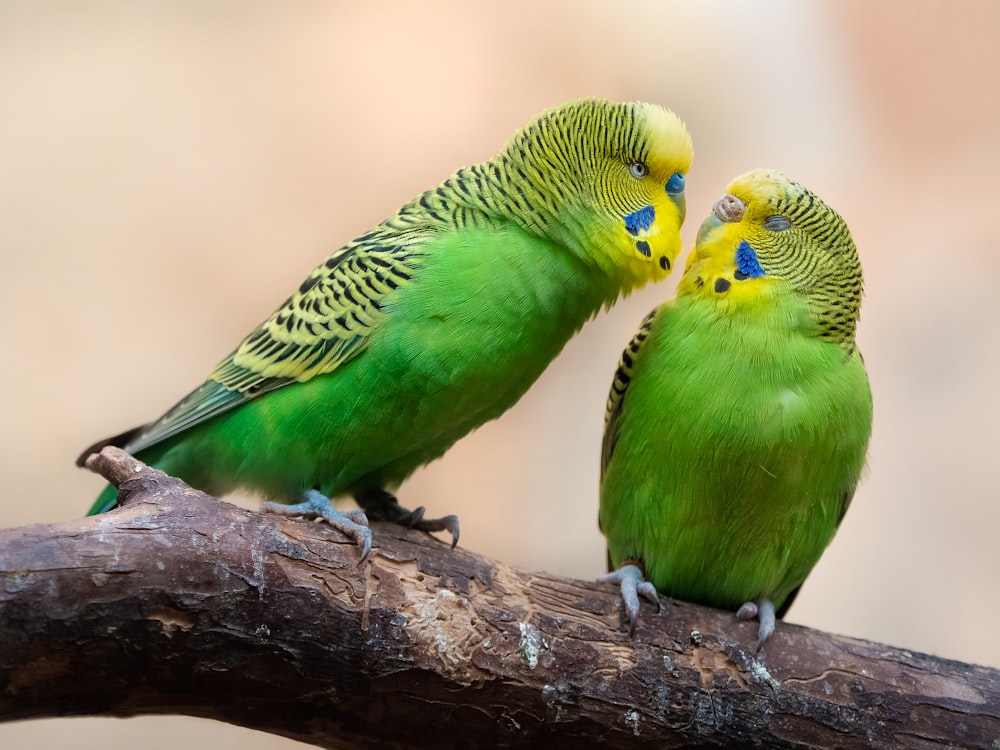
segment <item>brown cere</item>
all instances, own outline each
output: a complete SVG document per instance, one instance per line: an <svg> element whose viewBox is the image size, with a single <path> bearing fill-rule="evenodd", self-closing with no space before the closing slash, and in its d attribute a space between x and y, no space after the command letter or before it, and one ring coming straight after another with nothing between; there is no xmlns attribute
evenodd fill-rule
<svg viewBox="0 0 1000 750"><path fill-rule="evenodd" d="M722 221L731 223L740 221L744 213L746 206L739 198L730 194L726 194L716 201L713 207L713 214Z"/></svg>

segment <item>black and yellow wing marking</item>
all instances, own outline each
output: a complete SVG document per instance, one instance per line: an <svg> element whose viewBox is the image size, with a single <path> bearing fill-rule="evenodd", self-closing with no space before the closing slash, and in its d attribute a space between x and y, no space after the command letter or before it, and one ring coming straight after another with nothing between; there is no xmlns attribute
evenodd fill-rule
<svg viewBox="0 0 1000 750"><path fill-rule="evenodd" d="M612 457L619 435L619 420L626 395L632 376L635 360L644 342L648 336L657 313L658 309L648 314L643 320L635 334L622 354L609 393L605 414L601 456L601 477L603 477Z"/></svg>
<svg viewBox="0 0 1000 750"><path fill-rule="evenodd" d="M387 316L382 306L387 296L409 283L424 261L427 232L412 228L405 233L385 231L385 225L333 253L324 263L312 271L295 293L215 368L206 381L163 416L133 435L124 447L131 452L141 451L267 392L333 371L365 350L371 334Z"/></svg>

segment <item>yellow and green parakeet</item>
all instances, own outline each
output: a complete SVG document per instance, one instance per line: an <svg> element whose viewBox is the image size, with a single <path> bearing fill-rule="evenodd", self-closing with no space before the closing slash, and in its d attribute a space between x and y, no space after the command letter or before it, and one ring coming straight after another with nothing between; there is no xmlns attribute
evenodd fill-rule
<svg viewBox="0 0 1000 750"><path fill-rule="evenodd" d="M219 363L204 382L159 419L88 448L80 459L110 443L212 495L244 487L270 499L267 510L324 517L369 550L367 518L393 521L428 530L459 531L456 517L430 520L401 508L392 492L416 468L442 455L457 439L511 407L588 318L629 291L668 274L680 249L686 175L693 157L690 136L678 116L656 105L583 99L545 111L515 135L495 158L460 170L330 256L309 274L288 300ZM352 494L365 513L338 513L329 499ZM103 512L115 504L115 488L107 487L90 511Z"/></svg>
<svg viewBox="0 0 1000 750"><path fill-rule="evenodd" d="M780 172L756 170L735 179L702 225L675 298L650 313L623 354L609 395L603 440L599 522L608 543L610 579L620 584L628 620L634 630L639 607L638 594L657 602L657 593L738 612L741 618L759 618L758 649L768 637L833 536L848 507L863 470L872 426L872 399L865 367L855 339L863 285L858 253L844 220L815 195Z"/></svg>

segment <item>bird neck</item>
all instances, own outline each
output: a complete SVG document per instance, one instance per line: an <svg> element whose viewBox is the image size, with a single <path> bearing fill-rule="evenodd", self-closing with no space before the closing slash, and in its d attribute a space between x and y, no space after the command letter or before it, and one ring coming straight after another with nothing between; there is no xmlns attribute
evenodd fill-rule
<svg viewBox="0 0 1000 750"><path fill-rule="evenodd" d="M598 272L607 282L606 297L610 303L623 291L627 292L646 283L649 279L638 274L625 274L603 250L613 244L612 227L595 226L593 218L584 219L584 215L593 214L574 205L568 188L545 180L541 175L532 173L525 163L515 161L506 152L492 160L460 169L438 187L426 193L411 204L436 220L445 221L454 227L497 228L514 224L528 234L566 250L580 262L582 268Z"/></svg>
<svg viewBox="0 0 1000 750"><path fill-rule="evenodd" d="M477 205L485 211L504 220L514 222L527 232L575 249L582 245L582 228L572 210L571 198L562 187L554 182L547 181L540 175L532 172L525 162L514 159L505 151L494 159L459 171L454 177L466 184L472 183L477 189Z"/></svg>
<svg viewBox="0 0 1000 750"><path fill-rule="evenodd" d="M678 295L708 300L714 305L719 315L741 320L741 325L763 320L775 330L792 329L799 335L814 337L836 344L849 353L855 349L855 337L862 290L860 274L802 274L800 278L780 277L768 274L749 278L738 278L734 273L735 267L729 256L705 256L689 263L678 289Z"/></svg>
<svg viewBox="0 0 1000 750"><path fill-rule="evenodd" d="M860 274L854 277L820 280L806 298L811 317L815 320L820 331L820 336L850 351L854 351L857 323L859 318L862 287Z"/></svg>

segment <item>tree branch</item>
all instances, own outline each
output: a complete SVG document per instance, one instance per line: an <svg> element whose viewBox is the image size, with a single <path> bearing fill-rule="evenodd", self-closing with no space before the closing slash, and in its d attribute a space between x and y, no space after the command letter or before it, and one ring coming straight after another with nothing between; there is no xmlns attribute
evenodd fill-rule
<svg viewBox="0 0 1000 750"><path fill-rule="evenodd" d="M326 525L248 511L206 496L110 447L87 464L120 486L123 508L81 521L0 530L0 720L71 715L186 714L217 719L328 747L465 748L544 744L548 748L639 747L995 747L1000 733L1000 672L782 623L759 656L752 652L756 626L724 612L673 602L662 617L645 607L634 640L621 631L618 597L610 586L520 571L395 526L376 524L370 559L359 565L357 547Z"/></svg>

